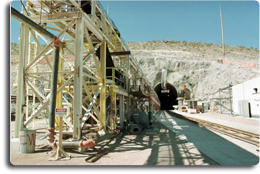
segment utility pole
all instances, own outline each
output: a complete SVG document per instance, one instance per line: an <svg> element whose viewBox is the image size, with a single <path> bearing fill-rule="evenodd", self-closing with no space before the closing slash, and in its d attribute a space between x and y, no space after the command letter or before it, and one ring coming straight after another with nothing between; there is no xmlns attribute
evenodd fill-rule
<svg viewBox="0 0 260 174"><path fill-rule="evenodd" d="M222 47L223 55L223 59L225 56L225 50L224 39L224 35L223 24L222 15L221 6L219 6L220 10L220 15L221 23L222 37Z"/></svg>

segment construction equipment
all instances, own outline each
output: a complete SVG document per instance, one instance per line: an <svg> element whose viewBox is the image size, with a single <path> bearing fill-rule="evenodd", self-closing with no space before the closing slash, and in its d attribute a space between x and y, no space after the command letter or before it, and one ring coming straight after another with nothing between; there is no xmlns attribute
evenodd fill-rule
<svg viewBox="0 0 260 174"><path fill-rule="evenodd" d="M199 113L204 113L204 107L200 105L196 106L195 108L198 114Z"/></svg>

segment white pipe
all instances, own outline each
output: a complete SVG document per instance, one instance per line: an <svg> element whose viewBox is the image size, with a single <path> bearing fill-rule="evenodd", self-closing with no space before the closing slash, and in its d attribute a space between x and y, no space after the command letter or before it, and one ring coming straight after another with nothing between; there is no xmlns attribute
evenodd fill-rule
<svg viewBox="0 0 260 174"><path fill-rule="evenodd" d="M167 80L167 69L162 69L161 82L161 87L162 89L166 89L168 87L166 86Z"/></svg>

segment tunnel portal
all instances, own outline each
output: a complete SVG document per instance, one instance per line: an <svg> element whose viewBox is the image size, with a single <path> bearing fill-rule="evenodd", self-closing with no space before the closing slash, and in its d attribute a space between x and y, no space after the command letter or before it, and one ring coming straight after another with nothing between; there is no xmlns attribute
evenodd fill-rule
<svg viewBox="0 0 260 174"><path fill-rule="evenodd" d="M158 83L154 88L154 89L158 96L161 103L161 110L169 110L173 109L173 105L178 105L178 103L177 99L178 95L177 91L175 87L169 83L166 83L167 90L169 90L169 92L162 91L163 89L161 87L161 83Z"/></svg>

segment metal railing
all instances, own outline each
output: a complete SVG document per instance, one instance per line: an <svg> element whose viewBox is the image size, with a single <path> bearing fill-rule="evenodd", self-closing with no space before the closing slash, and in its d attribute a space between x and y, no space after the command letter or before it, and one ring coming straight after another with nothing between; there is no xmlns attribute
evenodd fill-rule
<svg viewBox="0 0 260 174"><path fill-rule="evenodd" d="M139 91L146 95L149 95L150 93L148 89L150 87L146 86L143 86L143 88L141 84L137 85L131 85L130 90L131 92L135 92Z"/></svg>
<svg viewBox="0 0 260 174"><path fill-rule="evenodd" d="M121 72L121 68L109 67L105 68L108 70L112 70L111 71L111 73L108 73L108 71L107 72L106 78L108 79L107 81L108 84L109 82L108 80L111 80L112 85L116 85L120 86L125 89L126 89L126 80L127 80L125 75L124 75L122 70Z"/></svg>

